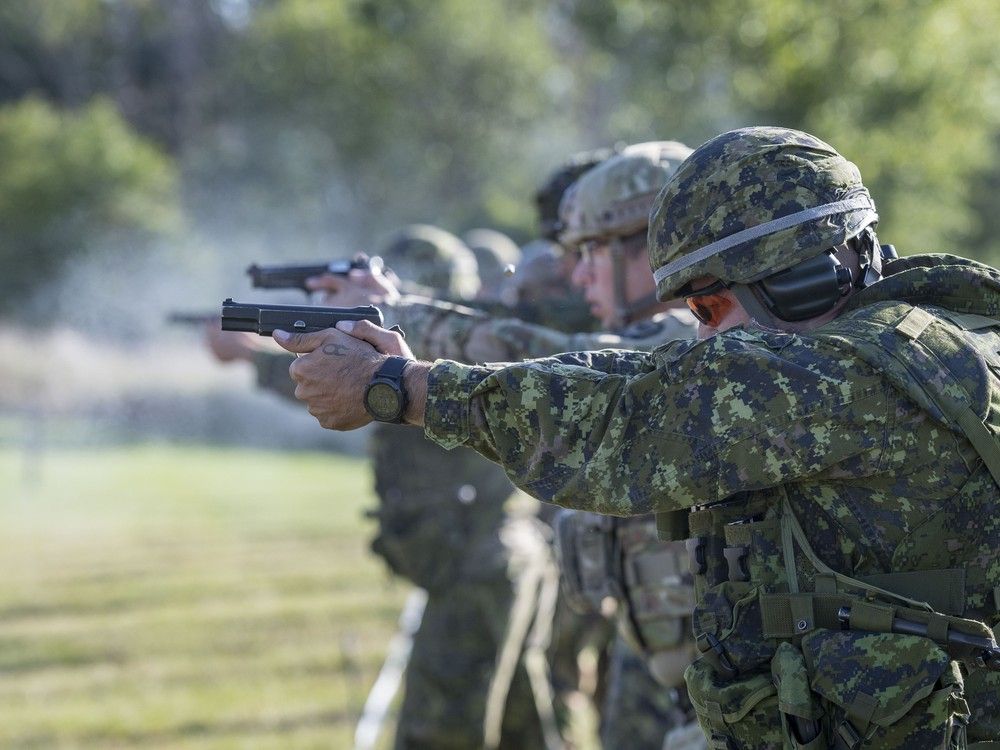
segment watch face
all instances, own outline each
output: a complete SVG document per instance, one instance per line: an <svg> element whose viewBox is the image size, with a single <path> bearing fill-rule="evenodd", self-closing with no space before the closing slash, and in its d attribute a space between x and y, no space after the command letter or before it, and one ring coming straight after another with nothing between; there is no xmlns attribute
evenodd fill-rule
<svg viewBox="0 0 1000 750"><path fill-rule="evenodd" d="M382 421L394 421L399 419L402 405L401 395L392 384L381 382L374 382L368 388L365 395L365 404L368 409L375 419Z"/></svg>

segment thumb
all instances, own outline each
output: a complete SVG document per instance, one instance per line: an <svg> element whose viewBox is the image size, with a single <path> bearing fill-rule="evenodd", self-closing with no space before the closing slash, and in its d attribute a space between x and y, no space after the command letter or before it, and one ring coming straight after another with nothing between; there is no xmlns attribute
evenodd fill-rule
<svg viewBox="0 0 1000 750"><path fill-rule="evenodd" d="M406 355L401 344L402 340L399 334L385 329L365 320L357 321L342 321L337 323L336 328L356 338L368 342L380 353L392 355Z"/></svg>
<svg viewBox="0 0 1000 750"><path fill-rule="evenodd" d="M325 339L326 330L312 332L298 333L288 332L279 329L273 332L273 339L281 346L289 352L298 353L308 353L319 347L323 343Z"/></svg>

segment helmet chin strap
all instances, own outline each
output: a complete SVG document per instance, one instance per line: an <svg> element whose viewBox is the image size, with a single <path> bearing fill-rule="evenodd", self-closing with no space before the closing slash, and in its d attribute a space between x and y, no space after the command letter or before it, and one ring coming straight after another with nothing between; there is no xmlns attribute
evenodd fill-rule
<svg viewBox="0 0 1000 750"><path fill-rule="evenodd" d="M655 289L649 293L635 300L629 301L627 295L627 275L628 243L622 241L621 237L613 236L610 243L610 255L612 263L615 305L615 311L613 327L620 328L645 317L647 312L659 304Z"/></svg>

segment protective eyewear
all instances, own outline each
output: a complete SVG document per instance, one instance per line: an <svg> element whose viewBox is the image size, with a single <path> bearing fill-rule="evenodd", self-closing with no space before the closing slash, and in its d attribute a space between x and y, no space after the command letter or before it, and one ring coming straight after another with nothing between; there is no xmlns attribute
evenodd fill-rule
<svg viewBox="0 0 1000 750"><path fill-rule="evenodd" d="M724 281L719 280L704 288L684 295L685 302L700 323L713 328L718 328L721 323L733 307L733 299L722 292L729 287Z"/></svg>

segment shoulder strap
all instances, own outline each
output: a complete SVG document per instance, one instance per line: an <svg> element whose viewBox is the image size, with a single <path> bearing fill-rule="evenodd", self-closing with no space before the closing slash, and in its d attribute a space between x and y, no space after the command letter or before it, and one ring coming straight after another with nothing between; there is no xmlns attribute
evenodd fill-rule
<svg viewBox="0 0 1000 750"><path fill-rule="evenodd" d="M1000 444L996 435L988 428L971 407L969 395L955 378L944 368L945 377L940 381L921 380L920 385L926 395L944 414L955 422L978 453L997 484L1000 485ZM934 357L934 353L919 341L920 337L937 318L922 308L913 307L895 327L897 333L911 341L913 345L921 347L927 356ZM980 316L950 316L953 323L963 330L977 330L988 327L1000 326L1000 321ZM970 356L980 356L970 346Z"/></svg>

